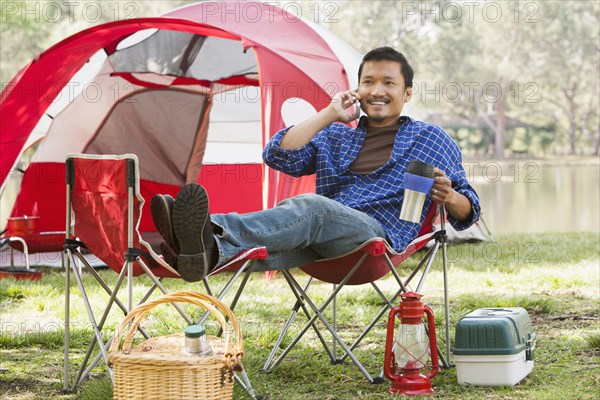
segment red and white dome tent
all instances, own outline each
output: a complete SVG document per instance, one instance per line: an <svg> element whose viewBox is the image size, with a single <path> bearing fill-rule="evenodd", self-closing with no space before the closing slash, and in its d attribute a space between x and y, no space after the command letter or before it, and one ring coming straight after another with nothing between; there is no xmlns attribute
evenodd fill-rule
<svg viewBox="0 0 600 400"><path fill-rule="evenodd" d="M35 142L39 143L31 162L23 174L21 187L11 216L40 216L38 231L65 231L65 157L67 153L111 154L135 153L140 160L141 194L147 201L155 193L177 193L181 185L195 181L205 184L211 198L211 212L248 212L270 207L284 198L314 189L314 178L291 179L269 169L262 163L261 152L266 141L278 130L326 106L335 92L356 86L356 73L361 57L357 51L323 28L275 6L257 2L203 2L174 10L161 17L121 20L93 27L69 37L42 53L21 70L0 95L0 180L3 189L9 176L22 168L18 162L23 152ZM138 230L155 231L147 208Z"/></svg>

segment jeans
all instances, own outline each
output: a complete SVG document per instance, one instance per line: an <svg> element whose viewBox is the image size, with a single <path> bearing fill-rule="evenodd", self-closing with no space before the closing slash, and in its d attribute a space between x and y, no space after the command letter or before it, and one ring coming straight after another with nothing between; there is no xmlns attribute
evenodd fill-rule
<svg viewBox="0 0 600 400"><path fill-rule="evenodd" d="M302 194L283 201L273 208L256 212L244 214L232 213L211 215L211 222L217 226L215 237L219 250L219 264L226 262L244 250L259 246L265 246L269 257L264 260L257 260L254 270L289 269L311 263L317 259L341 256L349 252L365 241L374 237L386 237L385 232L377 220L360 211L355 210L323 196L312 194Z"/></svg>

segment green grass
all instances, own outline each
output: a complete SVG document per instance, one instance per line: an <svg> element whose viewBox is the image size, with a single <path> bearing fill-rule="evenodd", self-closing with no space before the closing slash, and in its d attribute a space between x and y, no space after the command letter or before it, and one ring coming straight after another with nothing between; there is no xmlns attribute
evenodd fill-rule
<svg viewBox="0 0 600 400"><path fill-rule="evenodd" d="M600 331L596 331L598 332L587 333L583 335L584 340L586 341L590 350L595 351L600 351Z"/></svg>
<svg viewBox="0 0 600 400"><path fill-rule="evenodd" d="M461 317L477 308L520 306L529 311L538 338L534 371L515 387L458 386L455 369L442 370L434 380L435 398L458 399L597 399L600 377L599 286L600 234L549 233L547 234L498 236L497 242L448 248L452 328ZM112 398L112 385L102 362L73 394L62 393L64 314L64 273L48 269L40 282L0 281L0 398L9 400L50 399L82 399L99 400ZM236 312L245 338L244 364L257 393L279 400L297 399L318 400L390 399L388 382L372 386L349 360L340 365L331 364L311 329L283 362L270 374L259 372L295 301L281 274L267 284L262 273L255 273L250 279ZM345 338L356 336L382 306L382 301L367 285L343 289L338 300L338 328ZM92 334L77 286L72 282L70 373L73 380L77 365L82 359ZM382 366L385 326L384 317L355 352L371 374L377 374ZM436 261L422 290L425 302L434 310L439 338L443 338L443 277ZM185 324L172 307L165 305L155 309L144 322L152 337L180 331ZM98 311L108 298L105 292L94 285L90 274L84 274L93 308ZM170 290L204 290L202 286L178 280L165 280ZM105 337L109 337L124 315L116 311L109 315ZM315 299L324 299L331 290L331 284L313 283ZM138 299L150 282L146 277L136 278L134 293ZM113 286L116 281L116 273L104 270L99 273ZM391 279L387 277L379 281L383 291L393 289ZM247 395L236 384L234 399L248 399ZM416 261L410 259L398 270L404 275ZM187 305L185 309L198 318L202 312ZM225 277L216 277L216 287L223 283ZM301 326L295 323L290 330L297 333ZM301 282L307 279L296 270ZM298 315L296 321L303 322L303 315Z"/></svg>
<svg viewBox="0 0 600 400"><path fill-rule="evenodd" d="M555 299L537 295L536 296L520 295L516 296L488 295L481 295L472 293L458 295L455 307L460 310L472 310L480 308L493 308L516 307L522 307L526 309L531 316L536 315L540 315L556 313L560 309L559 301Z"/></svg>

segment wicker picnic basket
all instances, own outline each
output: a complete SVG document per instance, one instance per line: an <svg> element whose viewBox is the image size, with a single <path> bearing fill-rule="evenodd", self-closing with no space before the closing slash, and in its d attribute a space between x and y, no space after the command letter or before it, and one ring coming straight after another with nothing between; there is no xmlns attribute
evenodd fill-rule
<svg viewBox="0 0 600 400"><path fill-rule="evenodd" d="M194 292L177 292L165 295L136 307L123 319L116 332L110 347L109 361L113 367L114 379L114 400L131 399L157 400L178 399L229 400L233 396L233 370L241 369L241 360L243 349L241 331L235 316L228 307L212 296ZM133 347L133 340L138 327L149 311L160 304L178 302L190 303L209 311L221 325L223 332L223 337L208 336L208 340L214 351L214 355L208 356L190 355L184 351L185 338L183 333L151 338ZM126 328L128 330L121 347L121 337Z"/></svg>

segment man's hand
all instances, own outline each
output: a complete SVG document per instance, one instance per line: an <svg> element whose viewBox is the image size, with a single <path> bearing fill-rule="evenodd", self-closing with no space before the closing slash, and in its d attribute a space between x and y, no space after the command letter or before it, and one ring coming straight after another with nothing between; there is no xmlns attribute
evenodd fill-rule
<svg viewBox="0 0 600 400"><path fill-rule="evenodd" d="M470 200L465 196L455 191L452 187L452 182L441 169L435 168L434 171L434 183L430 192L432 200L445 206L449 213L458 221L466 221L472 219L472 208Z"/></svg>
<svg viewBox="0 0 600 400"><path fill-rule="evenodd" d="M446 175L443 171L436 167L434 169L434 183L430 192L432 200L440 204L444 205L450 202L455 194L457 194L452 188L452 182Z"/></svg>
<svg viewBox="0 0 600 400"><path fill-rule="evenodd" d="M357 90L348 90L350 91L340 92L335 95L329 105L315 115L289 129L289 130L284 136L279 146L284 149L293 149L301 147L305 145L322 129L334 122L338 121L348 123L359 117L355 113L351 114L346 111L347 108L351 107L360 101L360 97Z"/></svg>
<svg viewBox="0 0 600 400"><path fill-rule="evenodd" d="M346 110L353 106L360 107L360 101L361 97L358 93L358 89L341 92L335 94L328 108L334 109L338 116L337 120L341 122L346 123L350 122L358 118L360 114L360 111L356 112L354 107L351 114Z"/></svg>

